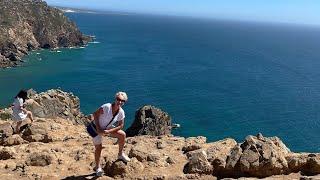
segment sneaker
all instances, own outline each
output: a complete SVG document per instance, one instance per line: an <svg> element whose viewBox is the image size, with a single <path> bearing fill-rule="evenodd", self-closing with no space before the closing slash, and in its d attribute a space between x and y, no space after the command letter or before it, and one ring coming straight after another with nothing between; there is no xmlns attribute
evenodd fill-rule
<svg viewBox="0 0 320 180"><path fill-rule="evenodd" d="M130 160L130 159L126 154L122 152L120 156L118 156L118 160L119 159L125 162L129 162Z"/></svg>
<svg viewBox="0 0 320 180"><path fill-rule="evenodd" d="M96 169L96 176L101 177L103 175L103 171L100 167Z"/></svg>

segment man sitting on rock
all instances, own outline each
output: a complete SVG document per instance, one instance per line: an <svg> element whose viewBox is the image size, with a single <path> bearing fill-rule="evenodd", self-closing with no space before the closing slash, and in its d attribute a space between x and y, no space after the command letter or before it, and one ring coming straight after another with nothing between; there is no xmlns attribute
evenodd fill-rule
<svg viewBox="0 0 320 180"><path fill-rule="evenodd" d="M103 173L100 163L101 152L102 148L102 136L109 136L113 137L118 138L118 143L119 147L118 158L119 159L125 162L131 161L130 159L123 151L126 136L125 131L121 130L124 126L124 122L125 114L124 110L121 108L128 99L126 92L118 92L115 96L115 102L111 103L104 104L93 114L94 120L89 126L92 125L97 134L96 136L91 134L89 135L93 136L93 142L95 146L95 161L96 165L94 168L97 176L101 176ZM119 124L115 127L114 124Z"/></svg>

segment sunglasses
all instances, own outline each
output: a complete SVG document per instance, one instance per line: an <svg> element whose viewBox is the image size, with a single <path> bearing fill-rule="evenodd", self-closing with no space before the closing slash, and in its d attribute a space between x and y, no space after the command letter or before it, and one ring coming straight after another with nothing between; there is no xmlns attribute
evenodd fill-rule
<svg viewBox="0 0 320 180"><path fill-rule="evenodd" d="M127 100L123 100L118 97L116 99L117 101L125 103L126 101Z"/></svg>

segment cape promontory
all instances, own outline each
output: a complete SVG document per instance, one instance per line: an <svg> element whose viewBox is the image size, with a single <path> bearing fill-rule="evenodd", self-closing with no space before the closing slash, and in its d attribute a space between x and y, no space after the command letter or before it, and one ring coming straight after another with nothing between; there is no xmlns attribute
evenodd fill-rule
<svg viewBox="0 0 320 180"><path fill-rule="evenodd" d="M171 120L169 114L156 107L148 105L138 109L134 120L129 131L133 137L127 137L124 151L131 158L130 162L126 163L117 159L117 153L118 149L117 140L107 136L103 139L102 162L104 173L102 177L95 177L94 168L94 146L84 124L90 121L90 116L85 116L80 110L80 99L72 93L65 92L59 89L52 89L45 92L37 93L33 91L28 91L29 100L25 104L27 109L33 112L34 122L24 121L19 134L14 134L15 123L11 118L12 112L11 108L0 109L0 179L94 179L168 180L209 179L249 179L254 180L259 178L284 180L299 179L320 179L320 153L297 153L290 150L279 137L266 137L261 134L247 136L243 141L239 142L232 138L228 138L213 142L207 142L207 138L202 136L192 137L181 137L172 135L170 130Z"/></svg>
<svg viewBox="0 0 320 180"><path fill-rule="evenodd" d="M48 49L61 47L80 46L86 44L90 37L84 35L80 32L75 23L68 19L61 10L48 6L43 0L0 0L0 67L9 67L16 66L20 63L23 56L28 54L28 51L44 48Z"/></svg>

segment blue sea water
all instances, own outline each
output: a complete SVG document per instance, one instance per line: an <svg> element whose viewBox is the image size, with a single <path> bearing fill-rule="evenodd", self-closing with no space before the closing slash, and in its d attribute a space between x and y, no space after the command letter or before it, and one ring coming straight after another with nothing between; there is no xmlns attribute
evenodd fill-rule
<svg viewBox="0 0 320 180"><path fill-rule="evenodd" d="M91 113L103 103L113 101L113 96L116 91L121 90L128 92L129 100L124 107L126 114L126 128L130 125L138 108L146 104L157 106L170 114L174 122L183 125L173 134L186 137L202 135L213 141L228 137L241 141L248 135L260 132L267 136L279 136L292 151L320 152L320 146L320 32L320 28L289 25L239 22L127 14L98 14L72 13L67 15L77 23L82 32L96 36L96 43L90 43L86 48L68 49L60 49L61 52L45 50L34 52L24 59L28 61L21 67L0 70L0 82L1 86L0 105L4 107L10 104L15 94L22 88L34 88L37 92L59 87L80 97L82 112Z"/></svg>

